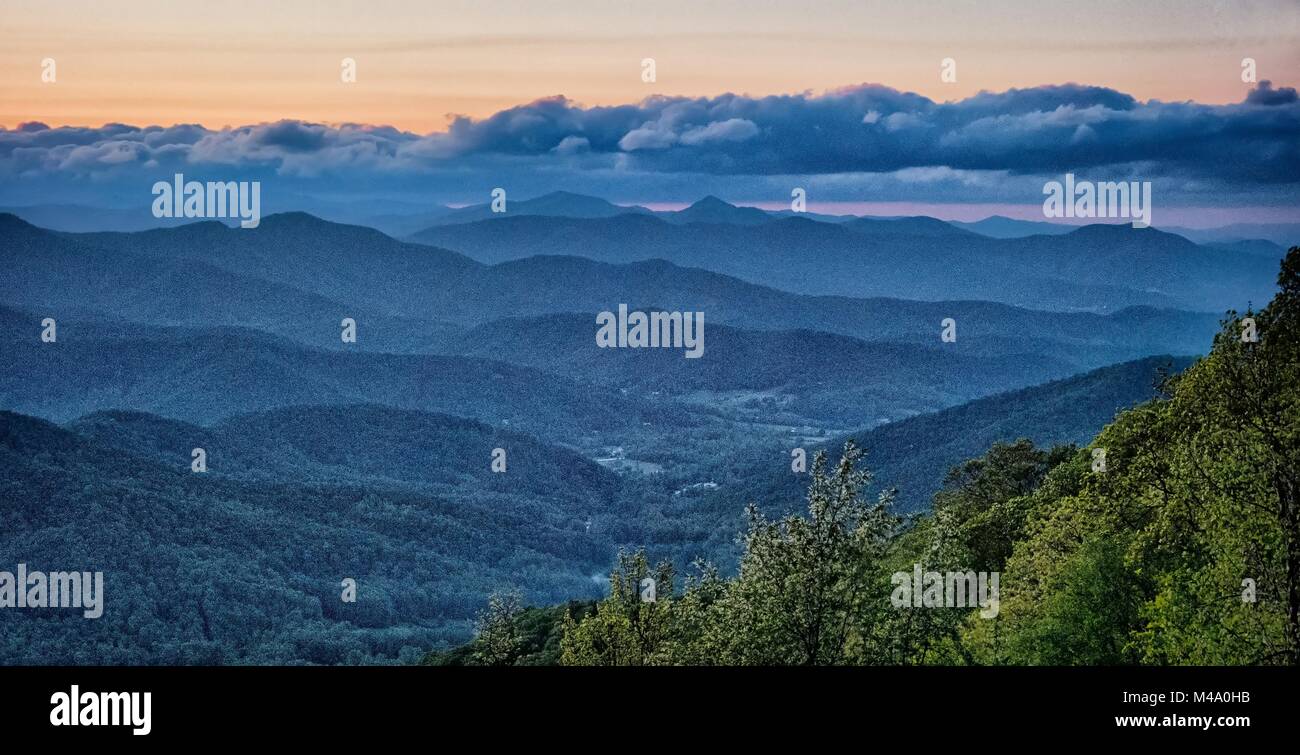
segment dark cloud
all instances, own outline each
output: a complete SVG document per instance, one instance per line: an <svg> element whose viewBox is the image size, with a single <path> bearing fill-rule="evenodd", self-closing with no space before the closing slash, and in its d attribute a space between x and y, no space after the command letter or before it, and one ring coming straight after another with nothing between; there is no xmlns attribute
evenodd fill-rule
<svg viewBox="0 0 1300 755"><path fill-rule="evenodd" d="M281 147L288 151L295 152L315 151L324 147L327 141L327 128L317 124L311 124L294 121L284 120L253 131L255 143L269 147Z"/></svg>
<svg viewBox="0 0 1300 755"><path fill-rule="evenodd" d="M1251 91L1246 98L1246 103L1269 106L1283 105L1297 102L1298 97L1296 88L1286 87L1277 90L1273 90L1271 81L1265 80L1259 82L1257 88Z"/></svg>
<svg viewBox="0 0 1300 755"><path fill-rule="evenodd" d="M1288 187L1300 182L1300 101L1292 87L1276 89L1264 80L1238 104L1144 101L1111 89L1071 84L981 93L959 101L942 102L879 85L859 85L825 92L753 97L733 94L696 98L654 96L634 104L588 108L556 95L480 118L456 117L445 132L419 135L384 126L353 124L334 126L288 120L215 131L191 123L168 127L109 124L99 128L49 127L35 122L0 130L0 178L20 193L24 182L150 180L171 170L229 172L371 187L427 184L451 177L477 192L512 181L555 186L600 185L653 180L658 186L699 185L709 176L737 185L766 186L782 177L799 177L859 199L865 186L967 187L973 197L1005 177L1079 173L1169 182L1170 187L1205 193L1224 186L1240 193L1267 186ZM894 176L888 183L865 176Z"/></svg>

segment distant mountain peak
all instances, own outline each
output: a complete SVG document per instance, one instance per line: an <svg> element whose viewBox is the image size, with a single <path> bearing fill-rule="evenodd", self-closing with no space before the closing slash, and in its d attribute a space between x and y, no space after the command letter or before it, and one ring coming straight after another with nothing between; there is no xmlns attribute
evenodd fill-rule
<svg viewBox="0 0 1300 755"><path fill-rule="evenodd" d="M589 195L582 194L565 190L555 190L529 200L530 201L557 199L580 200L597 200L603 202L608 201L601 198Z"/></svg>
<svg viewBox="0 0 1300 755"><path fill-rule="evenodd" d="M685 209L713 209L717 208L738 209L737 206L727 202L716 196L710 194L698 200Z"/></svg>
<svg viewBox="0 0 1300 755"><path fill-rule="evenodd" d="M44 230L32 224L13 213L9 212L0 212L0 230L9 231L21 230L30 232L31 231Z"/></svg>
<svg viewBox="0 0 1300 755"><path fill-rule="evenodd" d="M857 232L872 235L893 235L939 237L972 237L976 234L939 219L927 216L906 216L902 217L865 217L845 223L844 227Z"/></svg>
<svg viewBox="0 0 1300 755"><path fill-rule="evenodd" d="M749 225L768 222L774 218L760 208L733 205L713 195L707 195L682 210L665 214L679 222L694 223L741 224Z"/></svg>
<svg viewBox="0 0 1300 755"><path fill-rule="evenodd" d="M561 190L557 190L534 198L518 202L516 206L529 212L552 213L572 212L584 216L594 212L600 215L613 214L625 210L603 198Z"/></svg>
<svg viewBox="0 0 1300 755"><path fill-rule="evenodd" d="M276 226L304 226L327 225L343 225L329 221L304 211L290 211L267 215L262 218L260 227L265 225Z"/></svg>
<svg viewBox="0 0 1300 755"><path fill-rule="evenodd" d="M42 243L46 240L56 238L59 232L35 225L15 214L7 212L0 212L0 237L7 243L0 246L0 255L8 250L3 246L35 243Z"/></svg>
<svg viewBox="0 0 1300 755"><path fill-rule="evenodd" d="M1121 233L1130 228L1130 224L1100 223L1090 223L1080 226L1070 233L1073 235L1085 235L1094 234L1099 235L1106 234Z"/></svg>
<svg viewBox="0 0 1300 755"><path fill-rule="evenodd" d="M279 233L310 234L315 233L348 233L366 236L384 236L382 232L366 226L328 220L307 212L291 211L268 215L262 218L256 231ZM230 229L237 233L245 233L244 229Z"/></svg>
<svg viewBox="0 0 1300 755"><path fill-rule="evenodd" d="M1096 238L1100 239L1126 237L1131 237L1135 234L1141 234L1148 237L1163 236L1175 237L1175 234L1159 231L1152 227L1136 227L1129 223L1090 223L1072 231L1067 235L1079 238Z"/></svg>

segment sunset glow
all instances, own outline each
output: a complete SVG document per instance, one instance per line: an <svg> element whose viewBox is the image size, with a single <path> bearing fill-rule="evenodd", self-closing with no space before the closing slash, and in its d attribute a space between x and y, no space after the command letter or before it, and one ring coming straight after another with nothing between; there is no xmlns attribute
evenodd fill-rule
<svg viewBox="0 0 1300 755"><path fill-rule="evenodd" d="M806 14L791 14L786 4L749 2L370 2L323 10L315 2L188 4L141 2L112 6L86 0L56 3L21 1L0 11L0 124L12 128L24 120L67 125L199 123L214 129L290 118L319 122L384 124L423 134L445 128L449 113L482 117L511 106L559 93L587 106L626 103L657 94L703 96L731 92L758 95L826 90L857 83L882 83L940 101L963 98L979 92L1069 82L1106 86L1146 99L1237 102L1248 88L1236 73L1243 56L1257 60L1260 78L1293 87L1300 71L1300 6L1287 1L1230 4L1203 2L1049 4L1020 0L991 7L965 3L840 2ZM345 56L358 61L357 87L341 86L338 71ZM40 62L48 57L58 61L58 87L42 86ZM639 78L639 62L648 56L658 61L658 81L646 85ZM948 56L960 61L956 82L939 82L939 62Z"/></svg>

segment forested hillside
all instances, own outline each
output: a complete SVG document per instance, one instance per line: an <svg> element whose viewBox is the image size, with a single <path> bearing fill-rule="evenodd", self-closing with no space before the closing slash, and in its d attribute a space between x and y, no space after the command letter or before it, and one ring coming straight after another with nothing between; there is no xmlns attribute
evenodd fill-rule
<svg viewBox="0 0 1300 755"><path fill-rule="evenodd" d="M984 454L953 468L926 515L899 517L892 492L876 490L860 449L850 440L834 465L819 454L808 484L806 509L771 519L752 506L735 577L705 563L682 581L670 561L655 566L645 550L620 554L607 595L589 612L576 604L544 614L523 610L509 596L495 598L481 616L477 640L456 653L428 655L426 663L559 663L582 665L743 664L1295 664L1300 662L1300 248L1292 248L1281 266L1278 294L1266 308L1227 318L1210 354L1164 383L1163 396L1121 413L1085 447L1038 448L1026 441L994 444ZM897 599L913 572L999 575L1001 588L985 593L978 605L936 606ZM645 579L655 580L656 598L644 600Z"/></svg>
<svg viewBox="0 0 1300 755"><path fill-rule="evenodd" d="M431 645L462 640L470 630L469 619L486 594L509 585L554 600L597 593L592 578L614 551L589 528L592 514L616 515L621 509L613 474L571 452L465 419L387 409L326 407L252 415L205 429L141 413L94 414L65 429L31 417L0 411L0 490L5 526L0 532L0 563L42 569L90 568L104 573L104 616L88 622L77 612L0 612L0 657L10 664L371 663L396 661ZM506 448L506 474L491 472L492 450ZM207 472L192 472L193 447L207 450ZM342 600L344 578L357 581L356 602Z"/></svg>

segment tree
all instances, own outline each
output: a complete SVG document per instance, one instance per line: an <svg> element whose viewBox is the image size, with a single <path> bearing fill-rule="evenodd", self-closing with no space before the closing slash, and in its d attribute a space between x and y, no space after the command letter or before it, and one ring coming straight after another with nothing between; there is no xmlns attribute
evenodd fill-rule
<svg viewBox="0 0 1300 755"><path fill-rule="evenodd" d="M498 666L514 665L522 650L523 642L518 631L517 620L522 611L522 597L518 591L503 594L495 593L489 597L487 608L479 614L472 658L475 665Z"/></svg>
<svg viewBox="0 0 1300 755"><path fill-rule="evenodd" d="M667 662L663 645L668 633L673 611L673 567L668 561L651 568L644 548L633 553L619 552L617 568L610 575L610 590L608 596L597 604L595 612L578 622L566 615L562 643L561 663L565 665L589 665L630 666L655 665Z"/></svg>
<svg viewBox="0 0 1300 755"><path fill-rule="evenodd" d="M808 517L792 515L775 522L767 521L754 505L749 506L749 528L743 537L744 551L737 579L724 600L732 639L727 657L732 662L763 665L825 665L845 662L861 639L860 625L863 610L879 603L888 592L876 592L879 561L899 520L889 511L893 491L882 492L875 504L864 503L859 495L871 482L871 474L857 465L863 453L849 440L833 475L827 473L825 452L819 452L815 458L808 493Z"/></svg>
<svg viewBox="0 0 1300 755"><path fill-rule="evenodd" d="M697 561L692 564L697 574L687 576L682 596L674 602L672 618L664 648L666 658L672 665L701 666L716 665L723 661L730 641L725 600L730 588L731 582L723 578L716 566L707 562Z"/></svg>
<svg viewBox="0 0 1300 755"><path fill-rule="evenodd" d="M984 455L956 466L948 472L943 488L934 496L931 515L917 517L908 529L893 540L890 557L891 571L911 572L916 564L925 572L1002 572L1017 542L1023 538L1026 520L1035 505L1034 495L1053 469L1076 451L1071 447L1058 447L1049 451L1038 449L1026 438L1011 443L995 442ZM972 646L997 639L998 634L985 632L998 620L978 617L979 607L962 610L903 607L879 616L872 629L878 662L893 664L952 664L997 663L998 653L991 647L982 649L978 659Z"/></svg>
<svg viewBox="0 0 1300 755"><path fill-rule="evenodd" d="M933 549L937 567L997 571L1002 569L1011 553L1014 542L1020 538L1028 509L1028 497L1042 482L1051 469L1074 453L1073 447L1065 446L1046 451L1038 449L1026 438L1012 443L996 443L981 457L967 461L949 471L943 488L934 496L933 509L936 524Z"/></svg>

